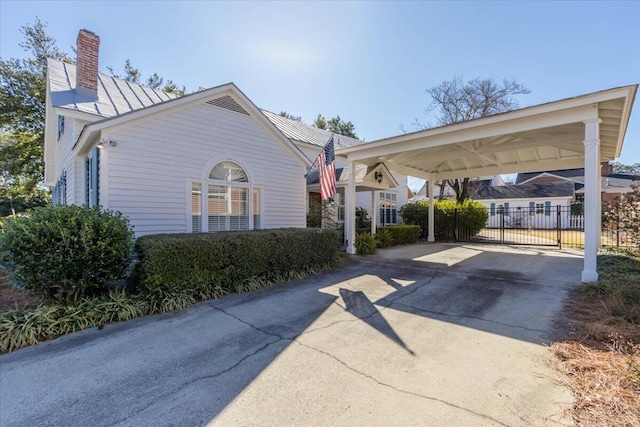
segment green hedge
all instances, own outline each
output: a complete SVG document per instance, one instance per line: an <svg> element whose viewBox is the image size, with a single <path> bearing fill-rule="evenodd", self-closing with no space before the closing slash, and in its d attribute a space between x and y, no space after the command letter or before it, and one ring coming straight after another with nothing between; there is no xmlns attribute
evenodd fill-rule
<svg viewBox="0 0 640 427"><path fill-rule="evenodd" d="M391 235L394 244L406 244L413 243L417 242L420 236L420 225L408 225L394 225L378 227L377 229L377 233L382 233L387 232Z"/></svg>
<svg viewBox="0 0 640 427"><path fill-rule="evenodd" d="M239 292L256 289L269 283L312 271L318 271L341 262L343 258L342 244L337 230L317 229L274 229L257 231L212 233L149 235L139 238L136 245L140 260L135 280L142 292L159 295L176 292L192 292L202 289L218 288L225 292Z"/></svg>
<svg viewBox="0 0 640 427"><path fill-rule="evenodd" d="M458 210L458 223L460 236L471 237L477 234L485 225L488 218L488 214L487 209L480 203L469 199L460 204L453 201L436 201L434 204L434 210L435 236L436 240L450 240L454 238L455 234L455 211ZM404 205L399 212L406 224L416 224L420 226L421 236L426 239L428 232L428 202L424 202L412 203Z"/></svg>

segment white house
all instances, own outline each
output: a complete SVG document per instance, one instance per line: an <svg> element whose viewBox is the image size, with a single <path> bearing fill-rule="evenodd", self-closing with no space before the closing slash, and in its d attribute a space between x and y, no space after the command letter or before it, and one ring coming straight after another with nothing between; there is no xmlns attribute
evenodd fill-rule
<svg viewBox="0 0 640 427"><path fill-rule="evenodd" d="M45 160L46 183L54 187L58 203L97 205L123 212L130 220L137 235L165 232L187 232L306 226L305 185L303 177L310 163L304 154L270 122L252 102L232 83L197 92L180 98L98 73L98 36L83 29L78 36L78 58L76 66L49 59L47 79Z"/></svg>
<svg viewBox="0 0 640 427"><path fill-rule="evenodd" d="M396 172L390 172L382 162L372 166L359 165L356 169L356 205L367 210L369 217L375 220L376 225L396 224L401 222L398 211L408 200L407 176ZM263 110L264 114L304 153L311 162L315 160L322 149L332 136L331 132L324 130ZM349 177L349 169L345 156L336 155L337 193L333 199L338 223L344 223L344 191L347 185ZM307 206L310 211L318 209L321 203L318 176L316 170L312 170L307 177ZM365 144L364 141L339 135L334 136L335 150Z"/></svg>
<svg viewBox="0 0 640 427"><path fill-rule="evenodd" d="M564 229L576 227L571 222L571 203L574 199L575 185L571 182L554 182L550 183L529 184L502 186L485 186L479 189L472 195L473 199L481 203L487 208L489 215L486 226L492 228L507 227L545 229L556 229L560 220L560 227ZM560 215L558 215L558 205L560 209Z"/></svg>
<svg viewBox="0 0 640 427"><path fill-rule="evenodd" d="M181 97L98 73L99 36L82 29L77 37L77 65L48 59L45 128L45 183L53 188L54 203L96 205L123 212L130 220L137 235L160 233L198 232L286 227L305 227L308 201L317 189L305 183L305 176L313 160L331 134L304 124L296 124L299 135L291 132L291 121L260 110L232 82ZM384 199L393 197L396 203L406 203L406 177L403 177L404 193L397 193L399 185L382 164L362 177L360 188L370 190L362 205L371 209L381 203L377 190L395 188L385 193ZM340 147L363 142L340 137ZM381 182L371 181L380 170L384 173ZM336 199L341 207L344 200L341 189ZM337 167L342 167L343 158L337 158Z"/></svg>

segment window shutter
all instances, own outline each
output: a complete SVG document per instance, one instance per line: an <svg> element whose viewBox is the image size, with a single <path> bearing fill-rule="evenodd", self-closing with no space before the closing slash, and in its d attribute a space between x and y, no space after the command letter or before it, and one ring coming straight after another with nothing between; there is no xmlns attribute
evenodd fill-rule
<svg viewBox="0 0 640 427"><path fill-rule="evenodd" d="M495 216L496 206L496 204L495 203L491 203L490 206L490 214L491 216Z"/></svg>
<svg viewBox="0 0 640 427"><path fill-rule="evenodd" d="M93 190L91 203L93 207L99 205L99 156L100 151L97 146L92 150L91 163L91 181Z"/></svg>
<svg viewBox="0 0 640 427"><path fill-rule="evenodd" d="M90 195L91 175L91 171L90 158L86 156L85 161L85 205L89 207L90 199Z"/></svg>
<svg viewBox="0 0 640 427"><path fill-rule="evenodd" d="M505 216L509 216L509 203L504 203L504 214Z"/></svg>
<svg viewBox="0 0 640 427"><path fill-rule="evenodd" d="M530 215L534 215L535 213L535 202L529 202L529 213Z"/></svg>
<svg viewBox="0 0 640 427"><path fill-rule="evenodd" d="M550 216L551 212L551 202L547 201L546 203L545 201L545 214L546 216Z"/></svg>

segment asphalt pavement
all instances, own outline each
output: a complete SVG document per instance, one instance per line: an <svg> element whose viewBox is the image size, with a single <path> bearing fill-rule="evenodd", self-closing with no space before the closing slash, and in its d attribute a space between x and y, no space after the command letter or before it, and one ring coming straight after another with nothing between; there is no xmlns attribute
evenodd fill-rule
<svg viewBox="0 0 640 427"><path fill-rule="evenodd" d="M356 256L346 267L259 291L202 303L179 312L143 318L83 331L0 356L0 426L65 426L320 425L455 425L478 426L571 425L565 411L572 403L572 395L555 381L547 346L558 332L556 324L569 291L580 285L582 255L576 251L478 245L418 244L383 250L373 256Z"/></svg>

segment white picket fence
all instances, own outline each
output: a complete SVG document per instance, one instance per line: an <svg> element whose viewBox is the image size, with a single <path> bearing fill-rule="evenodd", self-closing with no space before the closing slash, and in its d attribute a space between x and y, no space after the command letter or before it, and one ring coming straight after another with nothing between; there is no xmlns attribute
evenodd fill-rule
<svg viewBox="0 0 640 427"><path fill-rule="evenodd" d="M572 229L576 229L583 230L584 228L584 216L582 215L570 215L569 217L569 221L568 228Z"/></svg>

